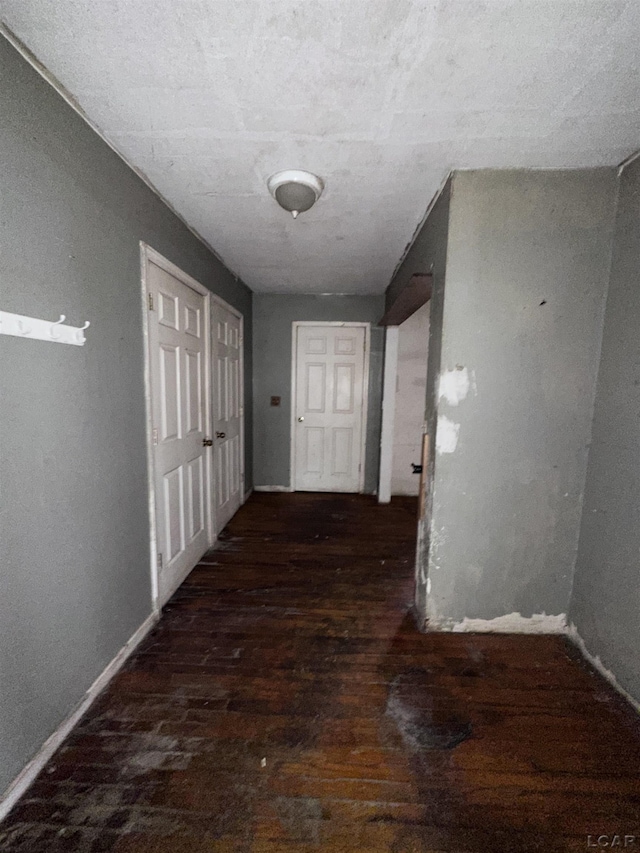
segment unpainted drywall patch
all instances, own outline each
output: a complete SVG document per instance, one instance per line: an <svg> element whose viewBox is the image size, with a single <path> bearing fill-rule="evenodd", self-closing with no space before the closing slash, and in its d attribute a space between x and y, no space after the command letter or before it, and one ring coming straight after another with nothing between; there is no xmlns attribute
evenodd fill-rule
<svg viewBox="0 0 640 853"><path fill-rule="evenodd" d="M562 634L567 633L567 618L565 612L557 615L534 614L530 617L522 616L518 611L488 620L466 618L450 627L452 632L505 633L548 634Z"/></svg>
<svg viewBox="0 0 640 853"><path fill-rule="evenodd" d="M472 379L467 368L459 366L452 370L447 370L442 372L439 379L438 394L439 401L444 398L447 403L452 406L457 406L467 397L472 386ZM473 380L473 385L475 388L475 380Z"/></svg>
<svg viewBox="0 0 640 853"><path fill-rule="evenodd" d="M440 415L438 418L436 434L436 451L438 455L453 453L457 448L460 424L451 420L444 415Z"/></svg>
<svg viewBox="0 0 640 853"><path fill-rule="evenodd" d="M430 533L430 561L437 570L439 567L438 562L440 558L440 554L447 541L447 534L444 527L439 527L432 523Z"/></svg>

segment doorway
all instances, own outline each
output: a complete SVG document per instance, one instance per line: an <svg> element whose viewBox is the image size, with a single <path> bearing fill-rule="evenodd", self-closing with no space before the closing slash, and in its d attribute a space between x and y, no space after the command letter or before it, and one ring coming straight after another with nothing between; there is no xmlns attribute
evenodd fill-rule
<svg viewBox="0 0 640 853"><path fill-rule="evenodd" d="M419 496L422 504L427 486L425 458L427 442L425 438L427 430L426 420L427 382L431 301L425 301L401 319L400 324L386 326L382 414L378 492L378 503L388 503L392 496Z"/></svg>
<svg viewBox="0 0 640 853"><path fill-rule="evenodd" d="M244 411L243 316L146 244L141 243L141 257L145 352L152 594L155 609L160 609L180 585L244 501Z"/></svg>
<svg viewBox="0 0 640 853"><path fill-rule="evenodd" d="M393 447L391 467L391 496L418 496L420 492L420 476L422 464L422 445L425 417L430 310L431 302L426 302L398 327L398 336L395 405L396 415L393 434Z"/></svg>
<svg viewBox="0 0 640 853"><path fill-rule="evenodd" d="M364 488L364 460L366 441L366 416L368 391L370 323L330 323L294 322L292 341L292 429L291 480L294 491L343 492L362 492Z"/></svg>

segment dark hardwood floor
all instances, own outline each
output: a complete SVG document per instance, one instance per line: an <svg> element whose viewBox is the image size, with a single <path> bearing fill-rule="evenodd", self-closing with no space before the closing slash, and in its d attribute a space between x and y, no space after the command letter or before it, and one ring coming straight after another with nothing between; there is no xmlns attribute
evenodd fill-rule
<svg viewBox="0 0 640 853"><path fill-rule="evenodd" d="M581 851L613 842L640 851L640 720L602 679L585 666L569 644L561 637L417 633L407 612L411 597L416 504L404 498L380 508L369 496L254 495L167 606L160 623L103 694L0 829L1 851L147 853L362 851L477 853Z"/></svg>

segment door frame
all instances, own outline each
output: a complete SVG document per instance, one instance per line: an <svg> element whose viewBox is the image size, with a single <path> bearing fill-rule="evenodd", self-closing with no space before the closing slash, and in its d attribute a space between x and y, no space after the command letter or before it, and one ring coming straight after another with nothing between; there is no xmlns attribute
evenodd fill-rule
<svg viewBox="0 0 640 853"><path fill-rule="evenodd" d="M246 501L248 496L245 491L245 380L244 357L244 317L241 312L216 294L210 292L210 308L209 312L210 322L210 375L212 379L210 391L211 429L215 420L213 410L213 361L214 357L213 336L215 310L216 306L222 307L239 319L239 344L240 398L239 402L240 412L240 500L241 507ZM217 520L215 516L215 503L212 499L212 514L214 538L213 545L217 538ZM211 498L213 498L214 476L213 463L214 455L212 451L211 456Z"/></svg>
<svg viewBox="0 0 640 853"><path fill-rule="evenodd" d="M298 328L308 326L359 328L364 328L365 337L364 342L362 415L362 429L360 447L358 490L360 494L364 492L369 387L370 379L370 350L371 322L329 321L292 321L292 360L291 385L290 465L290 492L295 492L296 472L296 444L295 437L296 433L297 383L297 342Z"/></svg>
<svg viewBox="0 0 640 853"><path fill-rule="evenodd" d="M390 502L395 428L395 416L398 369L399 326L385 326L385 345L383 375L383 387L380 450L378 489L378 503L385 504Z"/></svg>
<svg viewBox="0 0 640 853"><path fill-rule="evenodd" d="M205 434L210 434L212 421L211 403L212 399L211 353L211 292L205 287L143 241L140 241L141 290L142 300L144 367L144 386L146 419L146 439L149 519L150 523L150 565L152 604L154 612L159 612L164 604L159 598L158 535L156 505L156 486L153 434L153 418L149 322L148 281L148 264L153 263L204 297L204 339L205 349L204 380L206 401L205 408ZM212 547L216 540L214 523L212 494L213 470L211 447L205 451L206 526L208 547Z"/></svg>

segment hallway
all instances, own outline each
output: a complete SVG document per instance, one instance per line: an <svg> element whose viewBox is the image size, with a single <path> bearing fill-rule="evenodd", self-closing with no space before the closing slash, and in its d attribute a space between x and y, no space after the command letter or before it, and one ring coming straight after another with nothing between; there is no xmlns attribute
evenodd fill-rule
<svg viewBox="0 0 640 853"><path fill-rule="evenodd" d="M591 672L562 637L417 633L407 612L413 591L415 500L402 497L383 507L366 495L254 494L167 606L160 623L110 685L0 829L0 850L36 853L107 851L114 853L334 851L450 851L582 851L600 836L633 835L640 846L640 721L602 679Z"/></svg>

